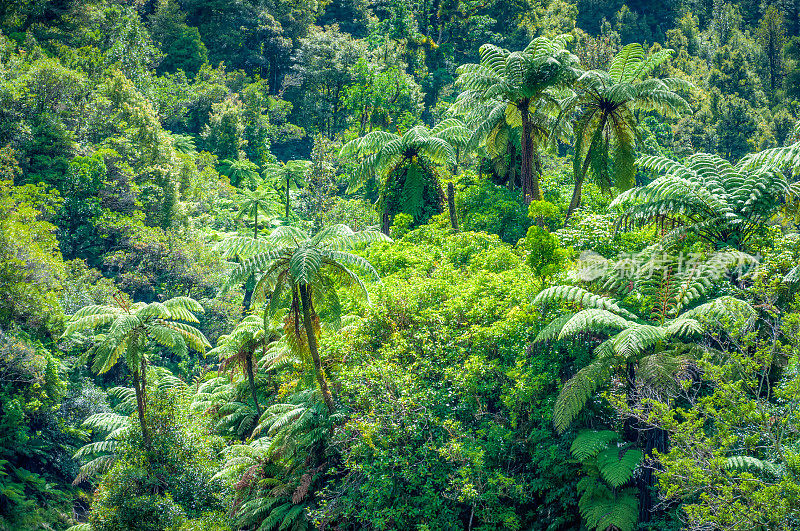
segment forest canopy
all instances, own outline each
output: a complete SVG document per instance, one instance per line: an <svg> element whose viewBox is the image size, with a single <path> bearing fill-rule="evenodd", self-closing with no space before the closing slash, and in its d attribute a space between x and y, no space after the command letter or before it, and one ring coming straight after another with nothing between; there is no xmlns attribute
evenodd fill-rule
<svg viewBox="0 0 800 531"><path fill-rule="evenodd" d="M640 0L18 0L0 3L0 530L123 531L370 530L733 530L800 529L800 1Z"/></svg>

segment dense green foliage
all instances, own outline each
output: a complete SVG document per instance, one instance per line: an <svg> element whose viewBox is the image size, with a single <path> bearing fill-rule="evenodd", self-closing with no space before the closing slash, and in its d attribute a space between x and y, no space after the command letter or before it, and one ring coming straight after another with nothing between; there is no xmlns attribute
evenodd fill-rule
<svg viewBox="0 0 800 531"><path fill-rule="evenodd" d="M206 531L334 529L419 530L735 530L800 529L800 2L782 1L499 0L439 2L327 0L19 0L0 3L0 529Z"/></svg>

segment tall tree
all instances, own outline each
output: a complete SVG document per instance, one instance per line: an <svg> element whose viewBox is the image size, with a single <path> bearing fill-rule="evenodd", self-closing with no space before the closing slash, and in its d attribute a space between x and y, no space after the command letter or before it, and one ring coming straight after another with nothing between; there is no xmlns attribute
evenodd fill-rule
<svg viewBox="0 0 800 531"><path fill-rule="evenodd" d="M499 101L505 103L507 114L521 121L521 174L524 200L528 203L543 198L538 184L541 172L538 151L546 135L537 130L535 117L545 115L558 109L559 92L569 86L578 75L577 58L565 48L570 36L562 35L551 40L546 37L536 37L523 51L513 52L485 43L480 49L480 63L463 65L457 70L459 75L457 82L467 94L461 97L488 102Z"/></svg>
<svg viewBox="0 0 800 531"><path fill-rule="evenodd" d="M334 410L333 400L323 369L317 341L320 330L320 311L328 311L333 319L339 319L341 306L336 289L336 282L354 288L368 300L368 292L360 276L350 268L357 268L378 281L378 273L365 259L347 251L356 245L389 238L377 231L370 230L355 232L345 225L333 225L311 236L296 227L286 226L276 228L269 237L258 241L256 246L250 238L230 238L225 245L230 249L245 248L256 252L232 270L223 290L227 290L254 275L260 276L254 293L269 296L270 308L288 307L284 329L299 351L310 356L316 381L329 412Z"/></svg>
<svg viewBox="0 0 800 531"><path fill-rule="evenodd" d="M145 449L151 450L151 440L145 417L146 410L147 358L148 341L152 340L180 355L185 355L189 346L202 353L211 346L200 330L186 323L199 323L194 313L202 313L204 308L196 301L188 297L176 297L163 302L130 304L118 296L115 305L90 305L79 310L71 318L63 334L64 338L78 331L104 329L104 333L94 336L98 342L91 352L94 357L92 369L99 374L107 372L122 358L133 376L138 415Z"/></svg>
<svg viewBox="0 0 800 531"><path fill-rule="evenodd" d="M567 220L580 204L582 187L589 168L601 187L606 190L613 186L626 191L635 185L635 144L638 134L637 111L656 111L666 116L677 116L684 112L691 112L688 103L673 91L680 88L687 89L692 86L687 82L676 78L660 79L649 77L655 69L670 57L673 51L668 49L646 54L642 46L636 42L624 47L613 59L608 71L592 70L583 73L576 83L576 94L564 102L565 115L577 114L574 127L575 137L573 168L575 182L573 194L566 216Z"/></svg>
<svg viewBox="0 0 800 531"><path fill-rule="evenodd" d="M784 62L783 52L786 41L786 32L784 26L783 16L779 7L775 5L769 5L766 10L758 26L757 33L758 40L762 47L767 60L767 70L770 92L774 96L776 89L780 88L782 82Z"/></svg>

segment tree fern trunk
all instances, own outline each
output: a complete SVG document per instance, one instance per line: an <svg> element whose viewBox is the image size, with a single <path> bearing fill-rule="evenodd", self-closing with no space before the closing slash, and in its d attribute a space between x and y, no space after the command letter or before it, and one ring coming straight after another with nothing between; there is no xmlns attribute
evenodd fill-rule
<svg viewBox="0 0 800 531"><path fill-rule="evenodd" d="M639 522L648 522L652 520L657 499L654 495L655 483L656 479L653 468L649 467L644 467L637 481L639 493ZM657 428L651 429L644 429L644 451L645 459L651 457L654 450L663 453L667 451L668 442L667 437L667 432Z"/></svg>
<svg viewBox="0 0 800 531"><path fill-rule="evenodd" d="M261 413L261 409L257 397L254 375L253 360L253 356L254 352L251 352L246 358L246 368L248 379L249 385L257 414L260 419Z"/></svg>
<svg viewBox="0 0 800 531"><path fill-rule="evenodd" d="M244 290L243 307L243 314L246 315L249 310L253 293L253 291L251 288L251 282L253 277L251 276L246 280L242 286Z"/></svg>
<svg viewBox="0 0 800 531"><path fill-rule="evenodd" d="M302 307L304 325L310 354L312 358L314 366L315 376L319 385L324 401L330 413L333 413L334 407L331 394L326 380L323 371L311 315L311 301L307 286L304 284L300 284L299 289Z"/></svg>
<svg viewBox="0 0 800 531"><path fill-rule="evenodd" d="M531 150L534 163L534 171L531 180L531 200L542 200L542 195L539 184L542 173L542 168L541 159L537 148L531 140Z"/></svg>
<svg viewBox="0 0 800 531"><path fill-rule="evenodd" d="M521 172L522 190L524 202L529 205L533 198L533 162L532 127L528 113L530 101L525 99L518 104L518 108L521 114L522 120L521 153L522 162L521 167Z"/></svg>
<svg viewBox="0 0 800 531"><path fill-rule="evenodd" d="M152 452L152 445L149 431L147 427L145 418L146 400L146 377L144 371L146 367L143 355L141 365L139 368L134 367L132 371L134 382L134 387L137 403L137 411L141 429L144 447L147 452Z"/></svg>
<svg viewBox="0 0 800 531"><path fill-rule="evenodd" d="M453 229L457 232L459 232L459 228L457 216L455 208L454 191L454 187L452 182L448 182L447 187L447 197L448 207L451 225Z"/></svg>
<svg viewBox="0 0 800 531"><path fill-rule="evenodd" d="M389 236L390 226L390 220L391 222L390 216L388 211L385 207L382 215L381 230L385 235Z"/></svg>
<svg viewBox="0 0 800 531"><path fill-rule="evenodd" d="M590 160L588 154L582 166L582 169L579 175L575 175L575 183L572 197L565 219L564 226L566 226L569 219L574 212L580 205L582 194L582 185L583 185Z"/></svg>

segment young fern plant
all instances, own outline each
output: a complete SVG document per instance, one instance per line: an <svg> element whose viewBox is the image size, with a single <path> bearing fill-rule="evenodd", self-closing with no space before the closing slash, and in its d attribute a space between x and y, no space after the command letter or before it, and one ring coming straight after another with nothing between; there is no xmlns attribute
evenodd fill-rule
<svg viewBox="0 0 800 531"><path fill-rule="evenodd" d="M234 486L236 497L233 513L238 526L255 526L259 529L305 529L311 527L306 515L314 486L323 475L325 467L324 451L331 433L330 428L339 419L326 413L327 408L318 389L304 389L288 397L287 403L273 405L265 411L249 443L229 446L225 451L226 462L216 477L225 479Z"/></svg>
<svg viewBox="0 0 800 531"><path fill-rule="evenodd" d="M267 447L267 439L257 439L247 444L230 445L224 452L225 461L220 470L214 477L215 480L222 480L231 485L235 493L232 515L237 528L273 530L303 530L313 528L307 517L308 500L307 496L310 483L305 475L298 480L294 478L288 479L286 469L278 460L274 459Z"/></svg>
<svg viewBox="0 0 800 531"><path fill-rule="evenodd" d="M379 275L367 260L348 251L355 246L378 240L392 241L379 231L369 230L356 232L344 225L333 225L312 236L295 227L285 226L276 228L269 237L261 240L256 244L232 238L223 246L229 249L238 249L242 244L254 252L251 256L233 268L222 290L228 290L254 274L258 279L254 291L254 297L268 297L270 310L273 314L278 308L288 308L284 322L284 332L297 351L310 357L314 374L325 402L330 412L334 411L333 400L325 377L319 352L320 315L335 322L341 319L341 303L336 289L337 285L352 288L354 292L369 301L369 294L360 275L364 274L379 282Z"/></svg>

